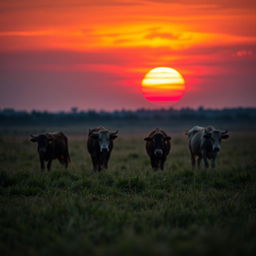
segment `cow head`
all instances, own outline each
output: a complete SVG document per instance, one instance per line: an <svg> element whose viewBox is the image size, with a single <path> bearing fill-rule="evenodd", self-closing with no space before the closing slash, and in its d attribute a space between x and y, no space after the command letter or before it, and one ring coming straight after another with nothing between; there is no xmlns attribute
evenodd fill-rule
<svg viewBox="0 0 256 256"><path fill-rule="evenodd" d="M220 151L221 145L221 140L229 138L228 132L227 130L223 131L221 131L214 129L206 129L205 131L204 138L211 144L212 148L213 151L217 153L218 152Z"/></svg>
<svg viewBox="0 0 256 256"><path fill-rule="evenodd" d="M89 136L92 138L97 140L99 145L100 151L103 152L109 152L110 150L110 145L115 138L117 138L118 131L112 132L107 131L109 130L104 130L102 131L89 131Z"/></svg>
<svg viewBox="0 0 256 256"><path fill-rule="evenodd" d="M170 141L171 139L171 137L170 136L166 136L161 133L156 133L154 136L150 137L148 137L144 138L144 140L151 143L153 151L153 154L157 157L161 157L164 153L164 149L165 151L167 141Z"/></svg>
<svg viewBox="0 0 256 256"><path fill-rule="evenodd" d="M52 136L51 136L48 134L43 134L41 135L36 135L38 136L32 135L31 136L31 141L33 142L37 142L38 146L38 150L39 154L43 154L46 153L47 149L49 145L50 144L51 144L53 140Z"/></svg>

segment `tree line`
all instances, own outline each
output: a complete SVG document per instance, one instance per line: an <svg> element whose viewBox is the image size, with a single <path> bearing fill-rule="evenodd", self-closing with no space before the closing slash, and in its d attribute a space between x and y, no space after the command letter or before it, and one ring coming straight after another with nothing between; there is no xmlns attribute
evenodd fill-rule
<svg viewBox="0 0 256 256"><path fill-rule="evenodd" d="M159 109L151 110L147 109L129 110L102 111L90 110L80 110L75 107L70 109L70 111L64 111L54 112L33 110L31 111L21 111L8 108L4 109L0 109L0 125L21 125L25 124L29 125L46 124L50 122L53 124L61 124L70 123L75 124L98 121L116 121L121 120L125 121L148 120L175 120L180 121L187 120L185 121L198 119L198 120L241 121L256 121L256 108L244 108L240 107L236 108L212 109L209 109L202 107L195 109L189 108L175 109L171 108L167 109Z"/></svg>

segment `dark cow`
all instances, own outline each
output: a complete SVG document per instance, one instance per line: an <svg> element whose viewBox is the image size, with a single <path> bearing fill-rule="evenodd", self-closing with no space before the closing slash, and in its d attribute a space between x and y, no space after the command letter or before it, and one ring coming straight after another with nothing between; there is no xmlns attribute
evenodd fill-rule
<svg viewBox="0 0 256 256"><path fill-rule="evenodd" d="M226 139L229 138L228 132L227 130L223 131L218 130L211 126L209 127L205 127L195 126L185 133L188 135L189 141L189 149L191 154L191 158L192 166L194 169L196 162L196 156L197 158L197 164L199 169L200 167L201 161L203 158L205 166L207 169L209 167L208 160L209 158L211 161L211 167L214 168L215 166L215 162L217 155L220 150L221 144L222 139Z"/></svg>
<svg viewBox="0 0 256 256"><path fill-rule="evenodd" d="M70 158L68 148L68 140L66 136L61 132L57 133L48 133L35 136L36 135L31 135L31 141L33 142L37 142L38 148L39 157L41 166L41 170L45 170L45 161L48 161L47 166L48 171L50 171L51 167L52 160L57 159L67 168L70 161Z"/></svg>
<svg viewBox="0 0 256 256"><path fill-rule="evenodd" d="M107 169L108 167L108 163L113 147L113 140L118 137L117 136L118 131L112 132L111 132L103 127L96 127L98 128L90 129L89 131L87 143L87 148L92 160L94 171L100 171L103 169L101 168Z"/></svg>
<svg viewBox="0 0 256 256"><path fill-rule="evenodd" d="M166 158L170 151L171 147L171 142L170 144L171 137L167 135L164 131L158 128L157 128L149 134L148 137L144 138L146 142L146 151L150 158L152 168L156 170L160 167L161 170L165 169L164 168L164 164L166 160Z"/></svg>

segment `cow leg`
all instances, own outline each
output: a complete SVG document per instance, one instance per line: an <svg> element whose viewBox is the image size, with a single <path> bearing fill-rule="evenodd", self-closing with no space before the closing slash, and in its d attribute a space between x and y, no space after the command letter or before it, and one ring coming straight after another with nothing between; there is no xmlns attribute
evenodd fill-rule
<svg viewBox="0 0 256 256"><path fill-rule="evenodd" d="M211 163L211 167L214 168L215 168L216 164L215 166L215 162L216 158L212 158Z"/></svg>
<svg viewBox="0 0 256 256"><path fill-rule="evenodd" d="M202 156L199 156L197 160L197 165L199 169L201 165Z"/></svg>
<svg viewBox="0 0 256 256"><path fill-rule="evenodd" d="M209 166L208 161L206 156L203 157L205 168L208 168Z"/></svg>
<svg viewBox="0 0 256 256"><path fill-rule="evenodd" d="M66 156L65 159L65 168L68 168L68 164L69 162Z"/></svg>
<svg viewBox="0 0 256 256"><path fill-rule="evenodd" d="M104 166L105 169L109 168L108 167L108 161L105 161Z"/></svg>
<svg viewBox="0 0 256 256"><path fill-rule="evenodd" d="M206 151L202 151L201 155L203 159L205 167L206 168L210 167L209 166L207 158L207 152Z"/></svg>
<svg viewBox="0 0 256 256"><path fill-rule="evenodd" d="M64 165L66 169L68 167L69 161L68 157L66 153L64 153L63 156L62 155L59 159L60 163Z"/></svg>
<svg viewBox="0 0 256 256"><path fill-rule="evenodd" d="M101 162L98 166L98 171L102 171L103 170L105 165L104 162Z"/></svg>
<svg viewBox="0 0 256 256"><path fill-rule="evenodd" d="M108 154L104 162L104 168L107 169L108 169L108 163L110 156L110 154Z"/></svg>
<svg viewBox="0 0 256 256"><path fill-rule="evenodd" d="M43 159L41 157L40 162L41 169L43 172L45 168L45 164Z"/></svg>
<svg viewBox="0 0 256 256"><path fill-rule="evenodd" d="M101 164L102 168L107 169L108 167L108 158L104 158Z"/></svg>
<svg viewBox="0 0 256 256"><path fill-rule="evenodd" d="M97 160L97 170L99 173L102 169L104 165L104 159L102 154L100 154Z"/></svg>
<svg viewBox="0 0 256 256"><path fill-rule="evenodd" d="M160 165L160 169L163 170L164 170L164 166L166 159L166 157L164 157L160 160L159 161Z"/></svg>
<svg viewBox="0 0 256 256"><path fill-rule="evenodd" d="M156 159L158 160L155 160L155 164L157 169L161 168L160 167L160 160Z"/></svg>
<svg viewBox="0 0 256 256"><path fill-rule="evenodd" d="M90 154L93 167L93 171L97 171L95 159L96 158L92 156L94 155Z"/></svg>
<svg viewBox="0 0 256 256"><path fill-rule="evenodd" d="M154 170L157 170L158 166L156 162L152 157L151 160L151 165Z"/></svg>
<svg viewBox="0 0 256 256"><path fill-rule="evenodd" d="M98 163L96 162L98 162L96 158L92 156L91 158L92 160L93 165L93 169L94 171L98 171L99 167L98 168Z"/></svg>
<svg viewBox="0 0 256 256"><path fill-rule="evenodd" d="M62 156L58 156L57 158L61 165L64 165L65 163L64 157Z"/></svg>
<svg viewBox="0 0 256 256"><path fill-rule="evenodd" d="M47 170L50 171L51 167L52 160L49 160L47 164Z"/></svg>
<svg viewBox="0 0 256 256"><path fill-rule="evenodd" d="M68 150L67 149L64 155L64 158L66 162L66 166L67 168L70 161L71 161L70 158Z"/></svg>
<svg viewBox="0 0 256 256"><path fill-rule="evenodd" d="M66 169L68 166L68 160L66 154L65 156L65 152L61 157L61 161L60 159L61 164L65 166Z"/></svg>
<svg viewBox="0 0 256 256"><path fill-rule="evenodd" d="M192 153L191 156L191 160L193 170L195 167L196 159L195 161L195 157Z"/></svg>
<svg viewBox="0 0 256 256"><path fill-rule="evenodd" d="M160 169L163 170L164 170L164 166L165 160L161 160L160 163Z"/></svg>
<svg viewBox="0 0 256 256"><path fill-rule="evenodd" d="M96 163L94 166L93 164L93 169L96 173L98 171L98 167Z"/></svg>

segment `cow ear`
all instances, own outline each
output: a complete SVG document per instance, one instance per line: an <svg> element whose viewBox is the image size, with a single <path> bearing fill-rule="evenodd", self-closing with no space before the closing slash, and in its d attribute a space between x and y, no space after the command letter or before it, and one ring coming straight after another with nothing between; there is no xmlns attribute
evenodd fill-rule
<svg viewBox="0 0 256 256"><path fill-rule="evenodd" d="M33 142L37 142L37 136L31 135L30 135L31 137L30 141Z"/></svg>
<svg viewBox="0 0 256 256"><path fill-rule="evenodd" d="M113 140L118 137L117 135L118 131L118 130L110 134L111 139L113 139Z"/></svg>
<svg viewBox="0 0 256 256"><path fill-rule="evenodd" d="M223 139L225 139L229 138L229 135L228 134L224 134L220 137Z"/></svg>
<svg viewBox="0 0 256 256"><path fill-rule="evenodd" d="M114 134L111 134L110 137L112 140L116 139L118 136Z"/></svg>
<svg viewBox="0 0 256 256"><path fill-rule="evenodd" d="M170 141L171 139L171 137L170 136L166 136L165 139L166 140Z"/></svg>
<svg viewBox="0 0 256 256"><path fill-rule="evenodd" d="M145 137L144 140L147 141L152 141L152 138L148 137Z"/></svg>
<svg viewBox="0 0 256 256"><path fill-rule="evenodd" d="M228 132L228 130L224 130L221 135L222 140L223 139L225 139L229 138L229 135L227 134Z"/></svg>

